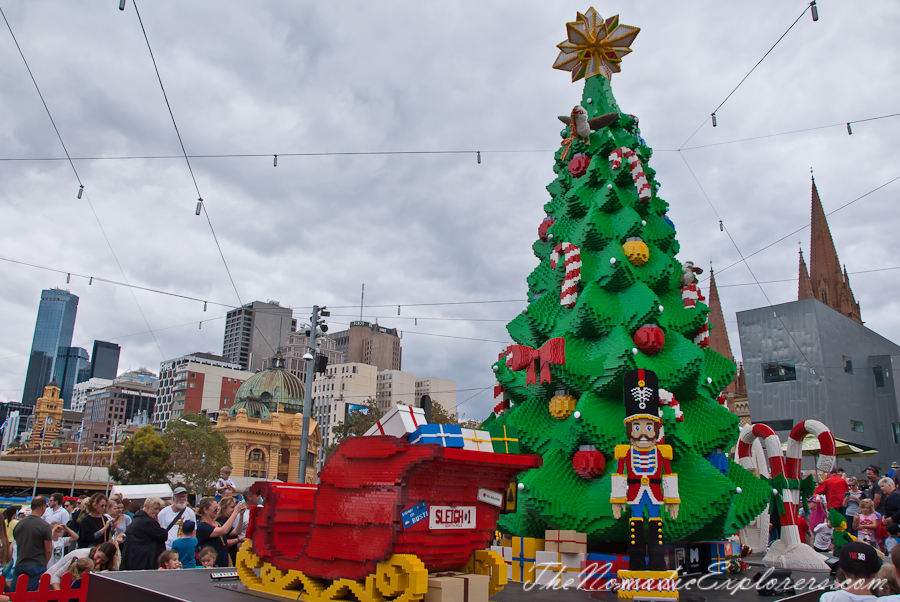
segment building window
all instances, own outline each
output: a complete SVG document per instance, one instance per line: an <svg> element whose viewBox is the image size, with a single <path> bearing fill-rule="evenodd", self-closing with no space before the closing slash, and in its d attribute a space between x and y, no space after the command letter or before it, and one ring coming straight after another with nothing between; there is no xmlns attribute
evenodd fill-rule
<svg viewBox="0 0 900 602"><path fill-rule="evenodd" d="M900 423L894 423L891 424L892 429L893 443L900 443Z"/></svg>
<svg viewBox="0 0 900 602"><path fill-rule="evenodd" d="M782 420L777 420L759 421L759 423L767 425L776 431L788 431L792 429L794 425L793 419L780 419Z"/></svg>
<svg viewBox="0 0 900 602"><path fill-rule="evenodd" d="M844 372L849 374L853 373L852 363L852 359L847 356L843 356L843 362Z"/></svg>
<svg viewBox="0 0 900 602"><path fill-rule="evenodd" d="M864 431L864 423L861 421L857 421L851 420L851 428L854 432L863 433Z"/></svg>
<svg viewBox="0 0 900 602"><path fill-rule="evenodd" d="M883 388L885 385L883 368L880 366L873 366L873 373L875 381L875 388Z"/></svg>
<svg viewBox="0 0 900 602"><path fill-rule="evenodd" d="M828 303L827 298L827 292L823 289L821 292L822 301L825 305L826 304Z"/></svg>
<svg viewBox="0 0 900 602"><path fill-rule="evenodd" d="M790 381L796 381L795 363L791 362L771 362L762 364L764 383L772 383Z"/></svg>

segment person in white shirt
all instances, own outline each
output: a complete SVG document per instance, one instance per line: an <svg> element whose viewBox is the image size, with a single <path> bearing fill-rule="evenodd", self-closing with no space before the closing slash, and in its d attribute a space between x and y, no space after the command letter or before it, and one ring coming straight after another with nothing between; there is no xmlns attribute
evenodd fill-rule
<svg viewBox="0 0 900 602"><path fill-rule="evenodd" d="M246 538L246 532L250 516L250 510L252 506L262 505L262 498L257 494L252 492L249 486L243 490L243 497L247 507L243 515L241 536Z"/></svg>
<svg viewBox="0 0 900 602"><path fill-rule="evenodd" d="M172 505L162 509L159 513L157 519L161 527L168 530L168 535L166 543L166 549L170 550L174 541L181 536L181 526L185 520L190 520L196 522L196 517L194 511L188 507L187 500L187 490L183 487L177 487L174 491L174 500ZM170 528L174 520L175 525Z"/></svg>
<svg viewBox="0 0 900 602"><path fill-rule="evenodd" d="M41 517L49 524L55 522L64 525L68 523L70 519L68 511L63 507L64 497L62 493L56 492L50 495L48 502L48 506Z"/></svg>

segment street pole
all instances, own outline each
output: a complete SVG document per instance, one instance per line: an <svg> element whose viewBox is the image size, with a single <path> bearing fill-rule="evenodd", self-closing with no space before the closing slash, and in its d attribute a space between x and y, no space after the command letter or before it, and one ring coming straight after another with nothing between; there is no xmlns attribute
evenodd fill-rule
<svg viewBox="0 0 900 602"><path fill-rule="evenodd" d="M38 463L37 464L34 484L32 496L32 501L36 495L36 491L38 483L38 478L40 466L42 458L42 454L46 429L51 420L52 419L47 415L41 434L41 440Z"/></svg>
<svg viewBox="0 0 900 602"><path fill-rule="evenodd" d="M78 434L78 439L79 439L76 453L75 466L73 472L72 482L70 492L70 497L74 497L74 487L76 476L80 451L83 438L83 431L84 419L82 419L80 428Z"/></svg>
<svg viewBox="0 0 900 602"><path fill-rule="evenodd" d="M110 460L107 471L108 475L106 490L106 494L108 498L110 485L111 475L109 471L114 459L114 449L116 437L116 431L118 424L117 422L114 422L113 426L111 446L110 455Z"/></svg>
<svg viewBox="0 0 900 602"><path fill-rule="evenodd" d="M313 357L307 361L306 382L304 398L300 455L298 478L298 483L306 483L306 471L312 399L312 392L315 375L316 342L318 326L319 306L313 305L310 326L310 333L308 337L308 353Z"/></svg>

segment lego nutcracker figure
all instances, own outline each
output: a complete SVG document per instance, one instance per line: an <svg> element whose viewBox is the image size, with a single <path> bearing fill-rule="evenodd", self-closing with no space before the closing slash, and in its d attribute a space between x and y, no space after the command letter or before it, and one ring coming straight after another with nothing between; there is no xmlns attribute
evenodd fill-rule
<svg viewBox="0 0 900 602"><path fill-rule="evenodd" d="M657 376L651 370L640 369L627 372L624 377L625 423L629 444L616 446L615 455L618 465L617 472L612 475L611 503L614 516L619 519L626 503L632 512L629 524L629 571L666 571L666 564L663 546L661 509L663 505L671 518L676 520L680 503L677 476L671 471L672 447L660 442L662 425L659 415L659 392ZM645 524L648 524L648 537L645 542ZM649 563L648 567L645 558L645 545Z"/></svg>

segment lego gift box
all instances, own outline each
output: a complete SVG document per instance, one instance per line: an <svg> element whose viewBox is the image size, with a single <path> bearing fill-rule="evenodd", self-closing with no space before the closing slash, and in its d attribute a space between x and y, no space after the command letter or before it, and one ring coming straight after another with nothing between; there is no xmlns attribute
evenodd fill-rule
<svg viewBox="0 0 900 602"><path fill-rule="evenodd" d="M582 554L587 553L587 535L570 530L547 530L545 533L545 550L549 552L558 552L568 554Z"/></svg>
<svg viewBox="0 0 900 602"><path fill-rule="evenodd" d="M409 442L415 444L437 444L447 448L463 448L464 444L462 430L459 425L424 424L408 435Z"/></svg>
<svg viewBox="0 0 900 602"><path fill-rule="evenodd" d="M490 433L484 430L461 428L464 445L464 449L473 451L494 452Z"/></svg>
<svg viewBox="0 0 900 602"><path fill-rule="evenodd" d="M613 591L617 586L617 575L619 570L628 570L629 555L615 554L598 554L592 553L587 555L581 563L580 588L589 591Z"/></svg>
<svg viewBox="0 0 900 602"><path fill-rule="evenodd" d="M729 540L715 541L703 542L699 544L700 558L700 566L701 570L714 574L724 574L727 570L728 562L736 556L740 557L740 544ZM735 548L737 548L737 554L735 554Z"/></svg>
<svg viewBox="0 0 900 602"><path fill-rule="evenodd" d="M546 551L538 551L536 555L535 572L535 584L569 588L577 588L581 580L582 563L587 555L583 553L565 553Z"/></svg>
<svg viewBox="0 0 900 602"><path fill-rule="evenodd" d="M488 602L490 579L490 575L465 574L457 572L442 572L429 575L428 580L428 589L424 598L424 602Z"/></svg>
<svg viewBox="0 0 900 602"><path fill-rule="evenodd" d="M520 450L518 434L515 428L507 425L488 424L488 429L492 440L493 450L495 453L518 454Z"/></svg>
<svg viewBox="0 0 900 602"><path fill-rule="evenodd" d="M390 435L402 438L413 432L421 426L427 424L423 409L399 404L392 408L367 431L364 436L369 436Z"/></svg>
<svg viewBox="0 0 900 602"><path fill-rule="evenodd" d="M538 551L543 551L544 543L543 539L514 537L512 549L512 573L511 580L526 583L534 582L536 557Z"/></svg>

